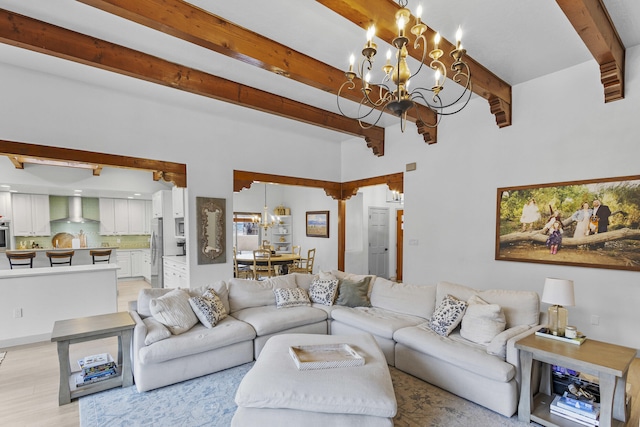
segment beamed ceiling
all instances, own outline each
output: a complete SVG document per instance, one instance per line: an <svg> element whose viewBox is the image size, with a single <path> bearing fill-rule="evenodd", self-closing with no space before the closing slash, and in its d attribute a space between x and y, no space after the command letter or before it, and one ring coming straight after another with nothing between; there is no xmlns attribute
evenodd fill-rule
<svg viewBox="0 0 640 427"><path fill-rule="evenodd" d="M385 127L397 124L398 119L388 114L374 127L364 130L356 122L337 113L335 95L342 82L349 54L358 52L364 42L365 29L373 22L376 26L379 52L385 52L396 31L393 16L399 5L391 0L286 0L227 2L208 0L47 0L0 0L0 61L102 85L118 87L123 79L110 79L109 75L122 75L225 103L230 103L266 113L259 119L266 124L273 115L296 121L330 131L322 134L328 142L361 138L377 157L384 155ZM475 97L483 98L498 127L510 126L518 106L513 103L511 86L590 60L600 71L600 81L594 80L593 85L602 85L604 103L624 98L624 49L640 43L640 2L623 2L612 0L570 0L514 2L510 0L464 0L453 2L442 0L421 0L424 8L423 21L429 26L428 39L438 30L447 38L452 39L458 24L462 25ZM407 126L406 132L417 132L429 145L438 141L437 129L418 123ZM108 71L107 75L86 73L86 66ZM421 105L419 117L428 118L433 113ZM446 39L440 46L447 52L452 48ZM47 61L51 57L64 59L63 64ZM418 115L412 112L408 120L416 123ZM409 6L413 11L419 2L410 0ZM344 98L355 107L357 98ZM410 50L410 55L419 59L419 53ZM212 108L212 113L225 114L218 109Z"/></svg>

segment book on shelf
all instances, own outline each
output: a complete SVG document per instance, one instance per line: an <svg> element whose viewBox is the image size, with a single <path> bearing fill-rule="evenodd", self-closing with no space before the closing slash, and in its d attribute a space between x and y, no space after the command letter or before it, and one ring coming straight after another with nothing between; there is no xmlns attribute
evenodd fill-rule
<svg viewBox="0 0 640 427"><path fill-rule="evenodd" d="M75 380L76 387L79 387L91 384L105 380L118 375L117 371L118 370L114 369L99 375L89 378L84 377L81 373L76 375Z"/></svg>
<svg viewBox="0 0 640 427"><path fill-rule="evenodd" d="M90 375L112 369L117 366L114 360L111 355L106 353L95 355L87 356L82 359L78 360L78 364L80 368L83 375Z"/></svg>
<svg viewBox="0 0 640 427"><path fill-rule="evenodd" d="M592 402L587 402L569 397L567 396L555 395L550 405L550 409L551 413L583 423L589 423L585 425L595 426L599 425L599 412L600 414L599 404Z"/></svg>
<svg viewBox="0 0 640 427"><path fill-rule="evenodd" d="M590 419L585 417L582 417L574 413L570 413L569 411L565 412L561 412L556 408L552 407L550 410L550 413L557 416L567 419L579 424L590 427L599 427L599 420Z"/></svg>
<svg viewBox="0 0 640 427"><path fill-rule="evenodd" d="M562 336L554 335L543 330L539 331L536 331L534 335L555 340L577 345L581 345L586 339L586 336L579 336L575 338L569 338Z"/></svg>

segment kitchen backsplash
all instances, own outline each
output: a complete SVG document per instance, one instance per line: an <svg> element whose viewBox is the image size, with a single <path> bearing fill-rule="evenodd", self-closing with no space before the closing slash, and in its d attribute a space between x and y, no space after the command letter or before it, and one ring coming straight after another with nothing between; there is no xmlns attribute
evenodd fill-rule
<svg viewBox="0 0 640 427"><path fill-rule="evenodd" d="M31 247L32 242L42 248L52 248L55 244L51 241L55 235L59 233L68 233L76 237L82 232L86 235L87 247L99 247L103 246L116 247L127 249L150 248L150 235L133 235L111 236L101 236L99 233L99 223L87 223L83 224L77 223L59 223L51 222L51 236L39 237L16 237L16 248L20 247L20 242L25 242L25 247Z"/></svg>

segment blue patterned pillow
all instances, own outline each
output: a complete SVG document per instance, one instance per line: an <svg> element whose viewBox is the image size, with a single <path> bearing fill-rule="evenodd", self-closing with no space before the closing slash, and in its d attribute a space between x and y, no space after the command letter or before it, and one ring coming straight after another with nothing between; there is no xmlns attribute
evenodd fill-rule
<svg viewBox="0 0 640 427"><path fill-rule="evenodd" d="M460 324L467 306L467 302L461 301L450 295L447 295L441 302L434 312L429 322L429 327L438 334L443 336L447 336Z"/></svg>
<svg viewBox="0 0 640 427"><path fill-rule="evenodd" d="M219 321L227 317L227 312L221 300L216 293L212 289L208 289L203 295L189 298L189 302L194 312L200 321L205 327L210 328L214 327Z"/></svg>
<svg viewBox="0 0 640 427"><path fill-rule="evenodd" d="M334 302L338 288L339 280L335 279L334 280L328 279L315 279L312 283L309 289L309 297L312 302L322 304L328 306L332 306Z"/></svg>
<svg viewBox="0 0 640 427"><path fill-rule="evenodd" d="M296 287L297 288L278 288L274 289L274 293L276 298L276 304L277 308L285 308L301 306L311 306L311 301L310 303L309 297L304 289Z"/></svg>

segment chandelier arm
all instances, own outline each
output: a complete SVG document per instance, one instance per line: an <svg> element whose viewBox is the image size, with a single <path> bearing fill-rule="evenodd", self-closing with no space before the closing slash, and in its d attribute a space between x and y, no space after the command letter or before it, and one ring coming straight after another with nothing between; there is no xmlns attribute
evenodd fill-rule
<svg viewBox="0 0 640 427"><path fill-rule="evenodd" d="M384 111L385 110L377 110L371 109L371 110L367 115L373 113L371 112L376 111L378 112L378 116L376 120L371 124L365 123L362 122L361 119L357 119L360 125L363 129L368 129L373 127L377 125L377 124L380 120Z"/></svg>
<svg viewBox="0 0 640 427"><path fill-rule="evenodd" d="M414 42L414 49L416 49L422 44L418 42L421 40L423 41L422 45L423 51L419 66L415 73L413 73L410 77L410 79L419 74L424 64L427 57L427 41L423 33L419 36L415 38L417 39Z"/></svg>

